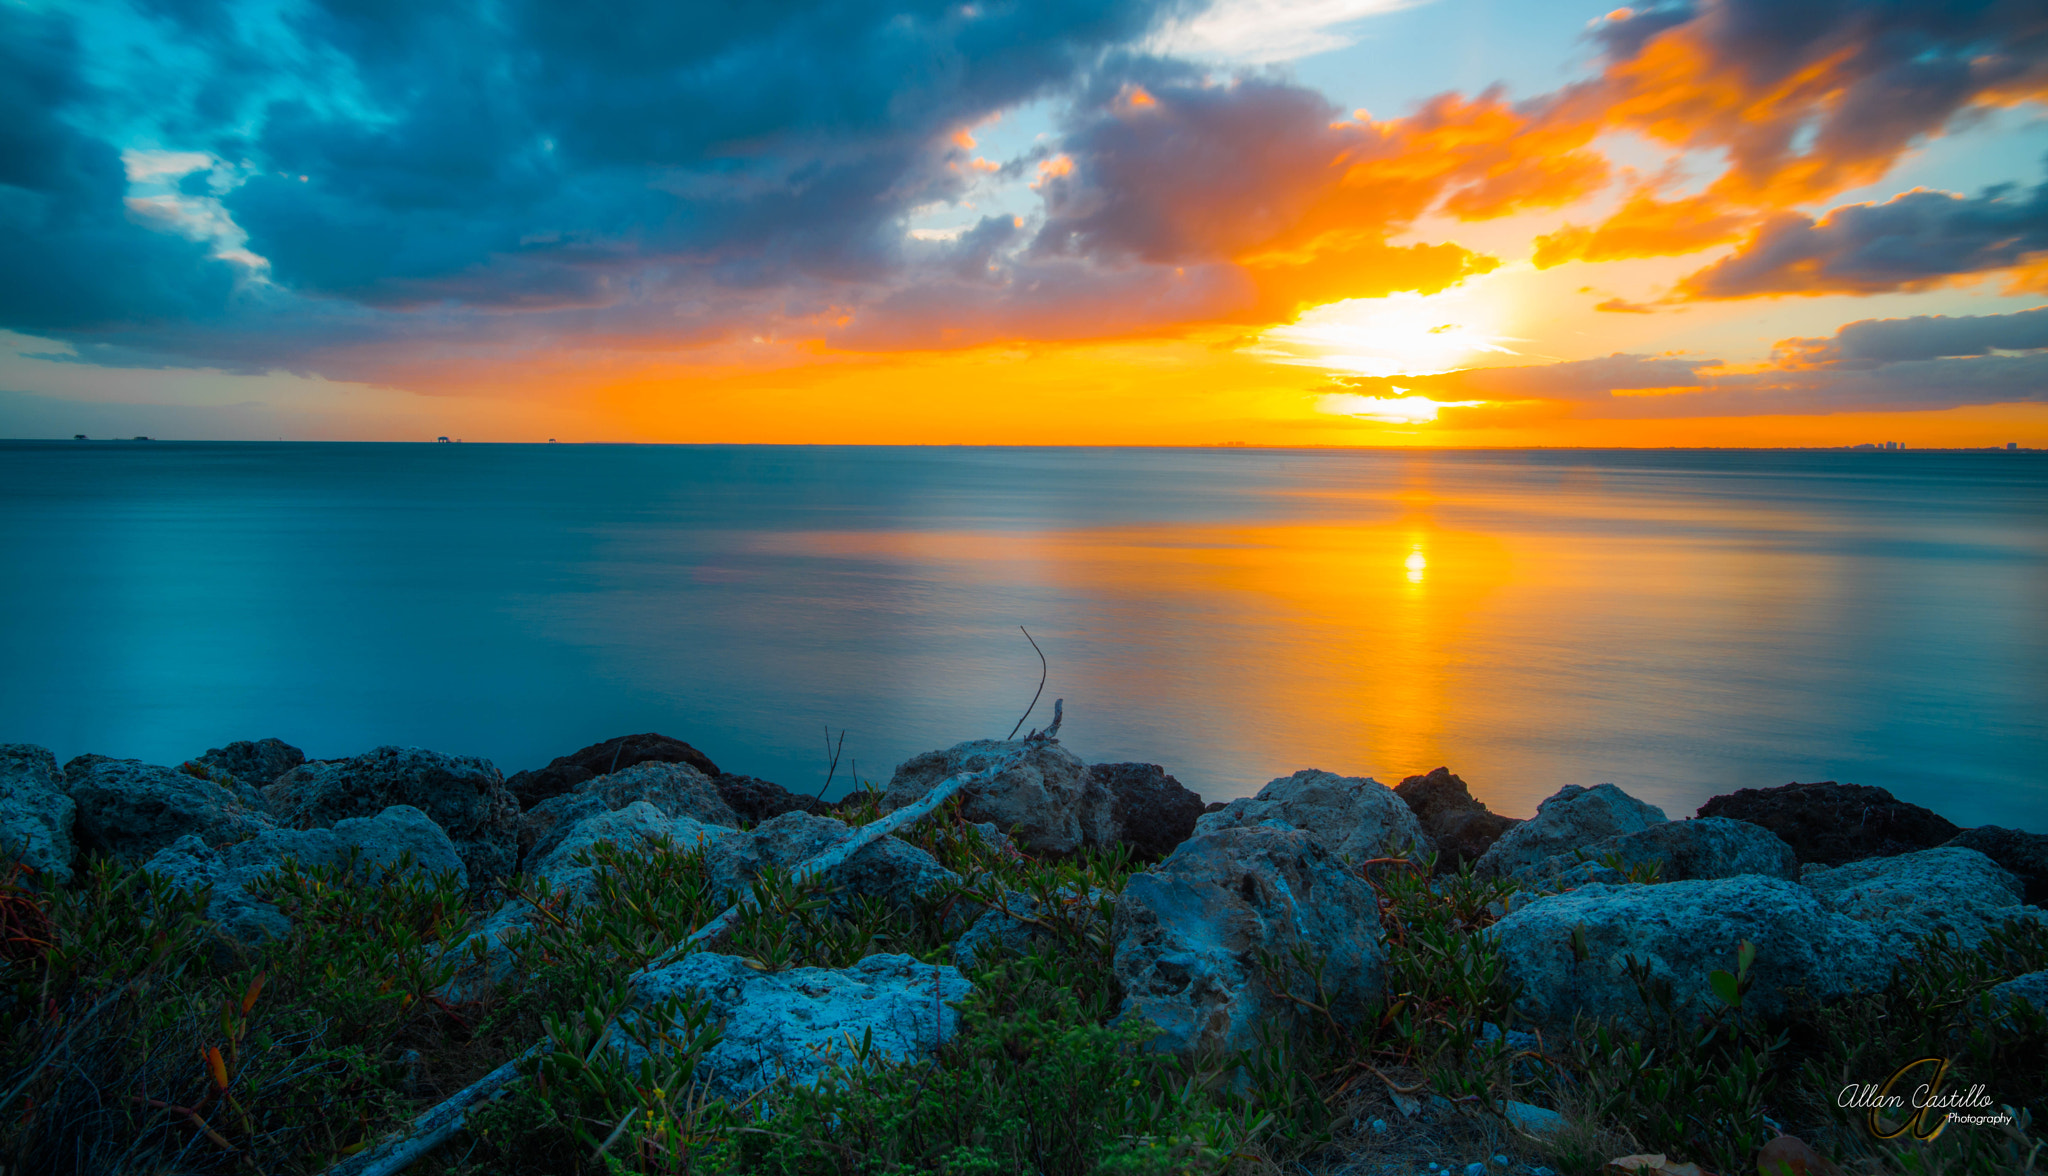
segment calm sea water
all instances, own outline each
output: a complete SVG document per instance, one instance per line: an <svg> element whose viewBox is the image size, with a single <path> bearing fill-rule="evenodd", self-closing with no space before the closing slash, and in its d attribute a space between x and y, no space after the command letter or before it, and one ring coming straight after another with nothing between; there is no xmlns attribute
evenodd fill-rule
<svg viewBox="0 0 2048 1176"><path fill-rule="evenodd" d="M727 769L814 791L826 781L825 732L847 732L834 794L923 750L1009 732L1039 683L1040 663L1017 626L1027 626L1051 664L1036 725L1065 697L1065 744L1087 759L1156 761L1209 799L1237 797L1304 766L1395 780L1446 763L1499 811L1523 816L1559 786L1612 781L1681 817L1719 791L1823 778L1879 785L1958 821L2048 828L2048 454L1518 451L1463 452L5 442L0 459L0 739L172 763L234 739L279 736L322 758L393 742L488 757L509 774L612 735L653 729L689 740Z"/></svg>

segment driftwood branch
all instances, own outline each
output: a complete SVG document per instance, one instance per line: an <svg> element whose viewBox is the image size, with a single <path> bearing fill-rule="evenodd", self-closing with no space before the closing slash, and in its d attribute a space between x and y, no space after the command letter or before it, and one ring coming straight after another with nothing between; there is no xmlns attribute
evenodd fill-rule
<svg viewBox="0 0 2048 1176"><path fill-rule="evenodd" d="M1012 732L1005 738L1014 739L1018 730L1022 728L1040 698L1049 673L1049 666L1042 651L1024 627L1020 624L1020 628L1041 660L1041 680L1027 709L1014 726Z"/></svg>
<svg viewBox="0 0 2048 1176"><path fill-rule="evenodd" d="M543 1041L417 1117L407 1129L329 1168L326 1176L395 1176L460 1130L470 1108L497 1096L518 1077L520 1065L540 1055L549 1043ZM1020 752L1006 756L981 771L950 776L918 801L861 827L852 838L803 863L792 874L797 884L831 870L876 841L929 815L968 784L991 779L1010 767ZM731 928L745 903L743 898L644 967L639 974L653 971L676 961L697 946L715 939Z"/></svg>

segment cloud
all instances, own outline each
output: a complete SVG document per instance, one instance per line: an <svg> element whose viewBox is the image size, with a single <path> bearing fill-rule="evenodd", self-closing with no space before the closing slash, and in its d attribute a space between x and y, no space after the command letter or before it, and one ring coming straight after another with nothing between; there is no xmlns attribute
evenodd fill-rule
<svg viewBox="0 0 2048 1176"><path fill-rule="evenodd" d="M1612 297L1595 304L1594 310L1600 312L1638 314L1651 314L1656 312L1652 307L1618 297Z"/></svg>
<svg viewBox="0 0 2048 1176"><path fill-rule="evenodd" d="M1256 65L1291 60L1352 45L1352 26L1373 16L1427 2L1423 0L1219 0L1169 24L1152 38L1149 47L1158 54Z"/></svg>
<svg viewBox="0 0 2048 1176"><path fill-rule="evenodd" d="M1926 288L2022 264L2048 248L2048 183L2014 199L2010 187L1994 188L1975 198L1917 188L1881 204L1861 203L1836 207L1818 220L1798 213L1783 213L1767 221L1736 252L1682 279L1676 292L1700 300L1787 294L1863 294Z"/></svg>
<svg viewBox="0 0 2048 1176"><path fill-rule="evenodd" d="M1774 350L1774 362L1785 368L1837 366L1871 369L1902 362L1992 355L1999 351L2027 352L2048 350L2048 306L2010 314L1977 316L1918 316L1901 319L1861 320L1842 326L1831 338L1794 338L1780 341Z"/></svg>

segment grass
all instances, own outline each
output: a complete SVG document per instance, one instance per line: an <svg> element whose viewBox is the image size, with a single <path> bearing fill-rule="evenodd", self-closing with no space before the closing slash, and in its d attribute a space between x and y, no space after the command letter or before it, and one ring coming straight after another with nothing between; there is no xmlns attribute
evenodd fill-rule
<svg viewBox="0 0 2048 1176"><path fill-rule="evenodd" d="M0 876L0 1174L319 1172L542 1039L549 1043L526 1080L472 1114L466 1132L413 1170L430 1175L751 1172L781 1174L1402 1172L1496 1156L1577 1176L1623 1154L1659 1151L1724 1175L1754 1171L1757 1148L1782 1125L1854 1173L2009 1173L2047 1170L2029 1114L2048 1094L2048 1020L2032 1009L1992 1007L1992 985L2048 966L2048 933L2016 923L1971 951L1934 937L1884 991L1766 1022L1743 1006L1749 966L1732 947L1713 1013L1687 1018L1644 970L1638 977L1646 1030L1585 1023L1569 1042L1516 1046L1513 987L1485 935L1514 885L1385 859L1355 866L1377 890L1387 953L1385 998L1359 1016L1342 1015L1310 955L1266 956L1259 977L1284 1009L1243 1055L1180 1061L1147 1049L1151 1025L1118 1021L1112 924L1118 894L1139 864L1117 854L1039 861L982 839L951 804L905 836L964 879L904 910L768 874L722 949L766 970L845 967L880 951L951 963L953 944L984 909L1007 909L1023 930L1021 950L981 952L957 1036L922 1064L872 1065L860 1043L814 1087L778 1086L737 1105L708 1097L695 1067L721 1031L706 1007L681 998L629 1017L627 977L728 905L699 850L666 843L592 850L596 900L580 906L536 879L510 885L536 909L506 985L459 1004L435 995L471 960L448 950L489 914L449 878L360 864L278 870L259 887L293 922L259 957L219 949L205 922L206 896L181 895L163 877L93 859L70 887L50 888L23 866ZM1862 1111L1836 1106L1838 1092L1924 1055L1950 1059L1946 1090L1980 1084L2019 1118L2010 1128L1952 1127L1930 1140L1873 1138ZM1500 1113L1509 1100L1559 1109L1566 1129L1541 1141L1508 1130ZM646 1047L636 1065L605 1043L622 1034ZM874 818L871 793L848 805L850 822Z"/></svg>

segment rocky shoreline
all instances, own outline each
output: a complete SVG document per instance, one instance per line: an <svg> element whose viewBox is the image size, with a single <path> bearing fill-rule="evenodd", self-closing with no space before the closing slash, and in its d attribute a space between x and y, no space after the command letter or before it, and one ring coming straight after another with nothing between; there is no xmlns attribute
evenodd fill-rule
<svg viewBox="0 0 2048 1176"><path fill-rule="evenodd" d="M1384 871L1429 867L1439 884L1481 879L1500 896L1474 922L1513 990L1517 1040L1565 1041L1583 1024L1629 1025L1645 1018L1644 983L1663 985L1674 1015L1698 1018L1717 1008L1714 973L1734 967L1739 944L1757 945L1742 969L1745 1008L1762 1019L1880 989L1933 932L1969 949L2013 923L2048 926L2048 835L1990 827L1965 830L1876 788L1829 782L1733 791L1681 821L1609 784L1561 789L1525 821L1495 815L1446 767L1389 786L1311 769L1275 779L1253 797L1208 805L1157 764L1085 764L1053 739L968 742L907 760L884 789L828 803L720 769L700 751L673 737L645 734L610 739L507 778L485 760L396 746L321 762L276 739L233 743L172 767L84 754L61 766L43 747L0 744L0 843L47 886L69 886L90 857L144 867L205 900L217 953L251 959L292 933L292 921L261 884L285 862L367 871L403 863L450 880L479 904L480 924L438 950L463 965L433 996L451 1005L482 1001L516 980L517 946L548 915L529 900L536 885L572 910L600 898L595 850L635 851L659 838L700 852L712 893L741 894L854 835L848 823L913 804L946 778L1012 761L961 795L951 820L992 854L1053 863L1115 853L1136 864L1114 892L1077 881L1064 894L982 890L905 835L877 841L828 875L827 909L848 920L867 908L929 913L943 896L950 959L875 951L850 968L782 970L736 956L703 951L633 980L638 1009L693 992L713 1002L726 1035L696 1071L711 1095L745 1101L780 1076L812 1082L833 1063L830 1043L865 1035L898 1060L932 1055L961 1031L957 1004L986 960L1046 943L1054 905L1100 911L1119 1003L1112 1024L1146 1021L1160 1030L1147 1048L1188 1062L1256 1051L1301 998L1272 980L1274 959L1314 960L1323 1014L1348 1031L1362 1029L1391 1002ZM2002 980L1993 995L2048 1010L2048 971ZM1545 1110L1514 1102L1523 1135L1542 1135Z"/></svg>

